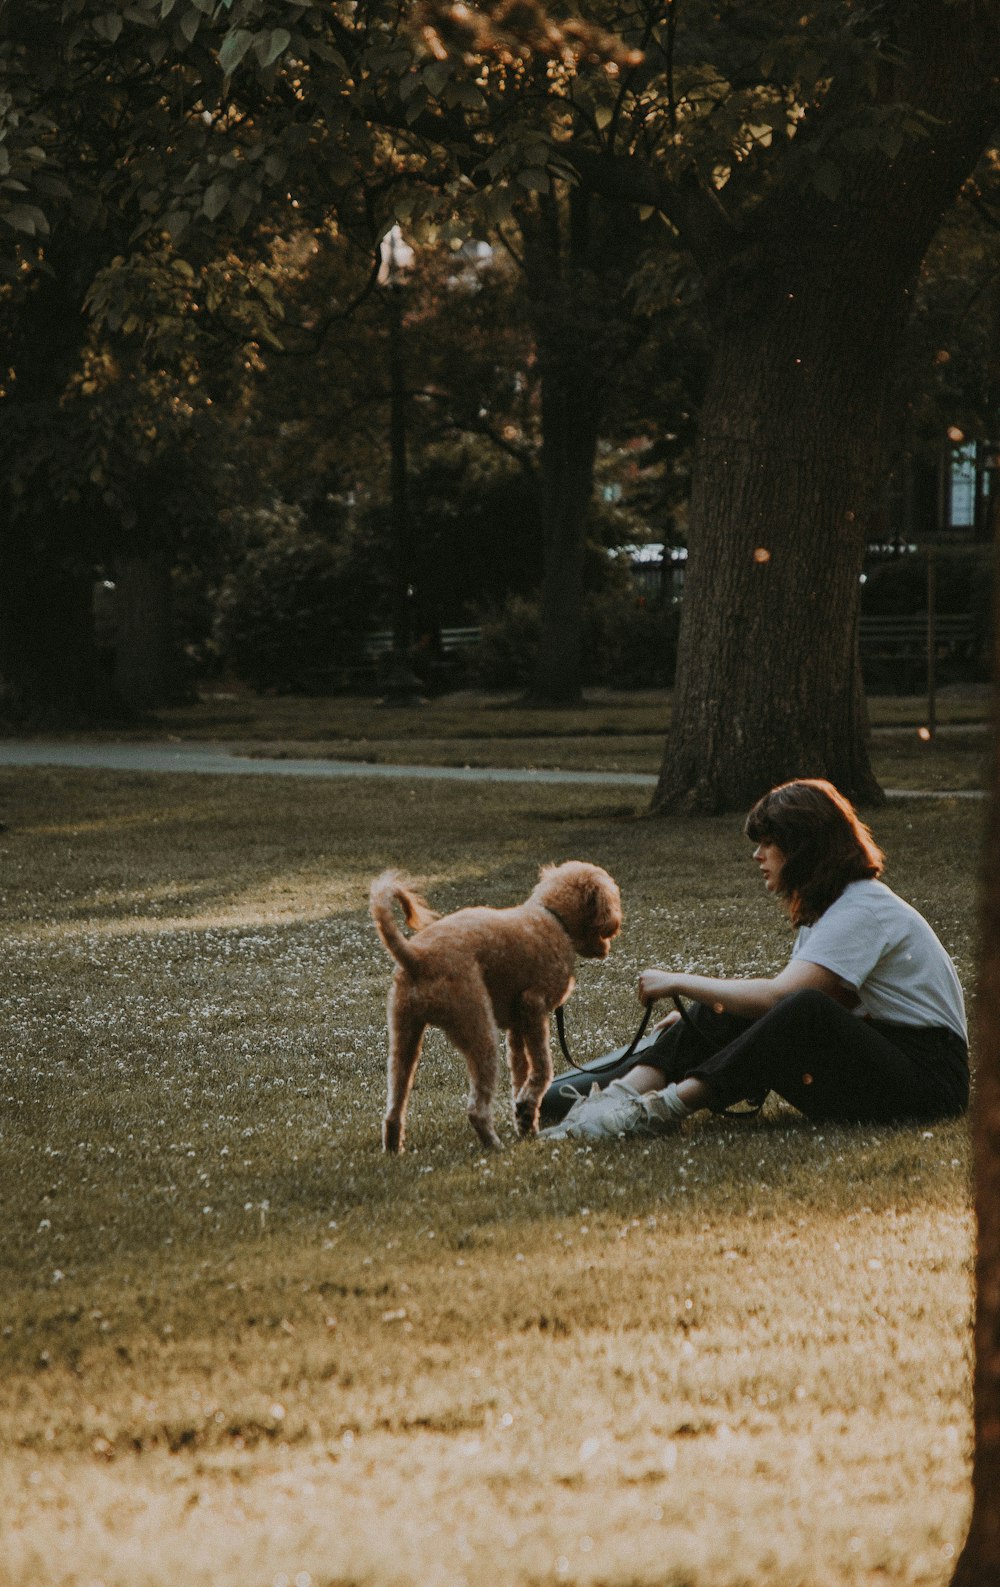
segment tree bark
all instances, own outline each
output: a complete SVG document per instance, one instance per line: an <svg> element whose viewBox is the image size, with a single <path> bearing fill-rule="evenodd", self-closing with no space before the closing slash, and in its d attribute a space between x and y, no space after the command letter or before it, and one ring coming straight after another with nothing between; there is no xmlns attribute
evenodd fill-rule
<svg viewBox="0 0 1000 1587"><path fill-rule="evenodd" d="M3 577L0 581L0 724L16 730L54 728L105 720L116 714L109 680L99 666L93 623L93 572L90 566L74 556L53 554L51 544L39 548L31 542L23 524L7 532L2 552Z"/></svg>
<svg viewBox="0 0 1000 1587"><path fill-rule="evenodd" d="M163 551L123 558L115 563L114 620L114 686L117 696L129 710L142 711L179 702L184 696L181 669L174 632L172 591L169 560Z"/></svg>
<svg viewBox="0 0 1000 1587"><path fill-rule="evenodd" d="M76 368L88 326L82 299L96 267L93 247L74 238L46 248L47 272L39 271L23 297L10 304L11 330L6 353L15 377L4 400L5 424L0 460L4 488L0 493L0 719L14 727L45 727L106 718L112 708L111 690L98 662L92 614L94 505L78 476L70 480L59 444L60 400L71 372ZM72 505L51 484L78 487Z"/></svg>
<svg viewBox="0 0 1000 1587"><path fill-rule="evenodd" d="M530 696L533 703L563 706L577 704L582 696L582 641L586 531L593 491L597 433L595 415L584 412L580 393L568 389L568 382L554 371L543 377L542 507L545 539L539 648Z"/></svg>
<svg viewBox="0 0 1000 1587"><path fill-rule="evenodd" d="M980 971L976 1009L977 1037L976 1083L973 1110L973 1129L977 1223L974 1400L973 1510L968 1535L952 1579L953 1587L994 1587L1000 1580L1000 634L995 640L994 676L993 747L990 812L983 856ZM994 585L1000 596L1000 563Z"/></svg>
<svg viewBox="0 0 1000 1587"><path fill-rule="evenodd" d="M523 206L519 218L540 374L542 446L541 464L544 549L540 644L528 699L531 704L569 706L578 703L582 695L584 567L598 437L608 398L619 370L640 343L644 329L631 314L624 294L638 254L640 238L635 206L605 202L575 187L563 201L549 193L532 207Z"/></svg>
<svg viewBox="0 0 1000 1587"><path fill-rule="evenodd" d="M750 215L708 283L717 337L694 463L689 542L673 720L652 809L657 812L707 813L746 807L771 785L800 775L824 775L857 801L882 799L870 765L857 641L859 583L868 526L884 473L885 408L916 273L934 231L990 136L997 102L988 64L1000 55L1000 30L984 8L935 6L914 0L906 12L906 64L889 92L936 117L932 132L906 142L894 160L877 151L839 152L842 192L833 200L808 187L777 186Z"/></svg>
<svg viewBox="0 0 1000 1587"><path fill-rule="evenodd" d="M880 794L868 759L866 711L857 657L857 620L866 528L880 480L883 372L869 360L865 329L858 327L854 357L848 354L846 317L824 310L824 279L803 283L766 317L732 327L721 341L706 392L696 453L673 722L654 802L658 811L709 812L748 807L767 788L794 775L823 775L855 799L876 800Z"/></svg>

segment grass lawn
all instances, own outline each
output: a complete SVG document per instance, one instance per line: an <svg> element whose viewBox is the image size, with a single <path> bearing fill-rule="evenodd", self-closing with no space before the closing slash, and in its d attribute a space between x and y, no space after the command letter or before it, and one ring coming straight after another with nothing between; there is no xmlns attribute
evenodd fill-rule
<svg viewBox="0 0 1000 1587"><path fill-rule="evenodd" d="M439 907L520 900L542 861L580 856L607 865L622 885L627 924L607 963L582 965L567 1022L582 1055L594 1057L632 1032L636 972L649 963L760 973L784 961L788 929L755 878L738 821L653 822L626 814L606 790L133 776L35 770L0 773L6 985L0 1137L3 1188L0 1412L3 1587L398 1587L548 1587L717 1587L947 1583L968 1512L970 1220L966 1125L890 1130L817 1128L772 1104L758 1121L696 1119L680 1138L599 1149L521 1143L486 1159L464 1119L462 1063L437 1034L429 1038L410 1111L408 1155L390 1162L379 1152L389 963L366 916L367 882L386 863L405 866ZM971 986L979 806L945 799L888 807L874 825L892 860L887 879L929 916Z"/></svg>
<svg viewBox="0 0 1000 1587"><path fill-rule="evenodd" d="M111 736L236 743L252 756L336 758L370 763L549 768L658 773L670 718L670 691L590 691L585 706L565 711L525 709L513 695L455 694L412 708L386 707L371 699L336 697L268 697L223 687L208 690L196 704L163 711L137 728ZM985 686L967 684L942 687L936 705L942 732L930 743L918 736L928 708L924 696L874 697L869 700L875 769L884 786L897 789L965 790L984 787L988 691Z"/></svg>

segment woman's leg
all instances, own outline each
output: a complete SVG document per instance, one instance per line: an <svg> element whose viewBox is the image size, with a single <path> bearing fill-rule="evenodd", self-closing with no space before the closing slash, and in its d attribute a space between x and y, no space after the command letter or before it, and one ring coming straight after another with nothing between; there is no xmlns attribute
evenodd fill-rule
<svg viewBox="0 0 1000 1587"><path fill-rule="evenodd" d="M951 1111L945 1092L927 1067L921 1066L869 1022L853 1014L823 992L807 988L784 999L722 1049L691 1068L677 1092L689 1106L709 1105L718 1109L765 1090L773 1090L810 1117L860 1122L885 1122L908 1117L936 1117ZM700 1102L689 1084L698 1083L704 1088Z"/></svg>
<svg viewBox="0 0 1000 1587"><path fill-rule="evenodd" d="M709 1055L733 1040L753 1023L744 1017L718 1013L703 1004L691 1003L688 1020L678 1019L666 1028L652 1041L646 1039L632 1058L622 1060L594 1072L585 1068L562 1073L554 1079L542 1100L541 1117L546 1125L561 1121L580 1097L589 1094L594 1083L603 1091L613 1080L623 1081L639 1093L654 1092L686 1075Z"/></svg>

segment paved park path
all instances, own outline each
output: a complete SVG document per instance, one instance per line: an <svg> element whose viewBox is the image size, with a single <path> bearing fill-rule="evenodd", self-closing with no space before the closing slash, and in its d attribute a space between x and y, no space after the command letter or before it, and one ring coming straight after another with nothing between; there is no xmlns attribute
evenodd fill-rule
<svg viewBox="0 0 1000 1587"><path fill-rule="evenodd" d="M317 759L254 756L237 745L87 742L0 739L0 767L41 766L135 772L326 778L375 778L530 784L592 785L652 789L657 781L655 774L603 771L399 765ZM983 790L885 790L889 798L984 798Z"/></svg>

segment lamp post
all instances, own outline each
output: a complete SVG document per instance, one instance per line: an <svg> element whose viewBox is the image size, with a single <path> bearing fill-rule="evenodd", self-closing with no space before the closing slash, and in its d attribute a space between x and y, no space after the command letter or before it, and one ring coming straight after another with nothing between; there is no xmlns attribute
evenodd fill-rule
<svg viewBox="0 0 1000 1587"><path fill-rule="evenodd" d="M407 496L407 401L402 324L405 281L414 259L413 251L403 240L399 226L395 224L382 240L379 281L387 290L390 391L390 519L391 529L392 651L386 699L395 704L413 703L419 696L419 682L411 667L412 629L412 545Z"/></svg>

